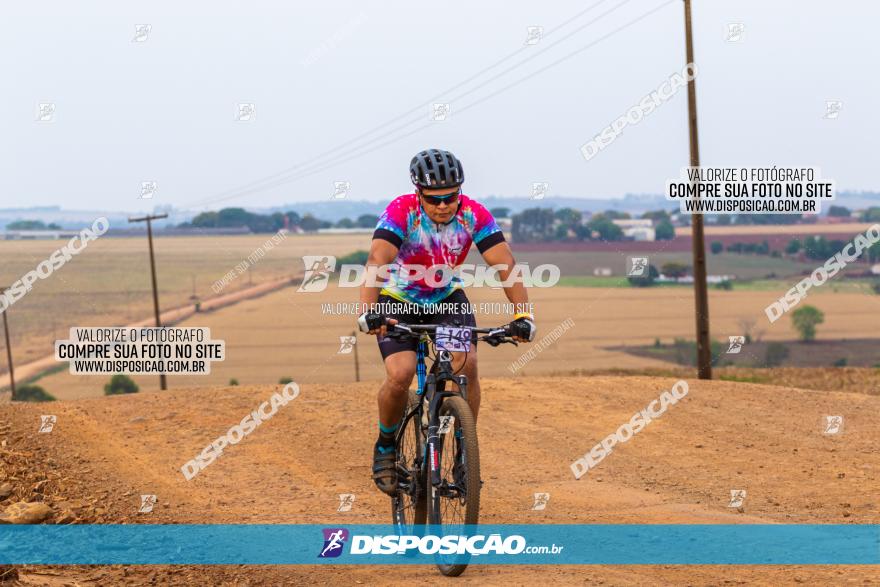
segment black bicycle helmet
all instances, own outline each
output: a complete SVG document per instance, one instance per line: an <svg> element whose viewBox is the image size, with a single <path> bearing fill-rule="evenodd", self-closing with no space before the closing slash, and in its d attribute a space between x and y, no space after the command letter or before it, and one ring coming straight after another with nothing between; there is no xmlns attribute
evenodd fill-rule
<svg viewBox="0 0 880 587"><path fill-rule="evenodd" d="M410 162L410 172L412 183L421 188L450 188L460 186L464 181L464 172L460 161L450 152L437 149L429 149L418 153Z"/></svg>

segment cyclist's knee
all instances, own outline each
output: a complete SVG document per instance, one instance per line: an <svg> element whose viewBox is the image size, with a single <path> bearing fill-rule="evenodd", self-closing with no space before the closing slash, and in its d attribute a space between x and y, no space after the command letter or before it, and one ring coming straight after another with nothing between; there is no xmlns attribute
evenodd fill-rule
<svg viewBox="0 0 880 587"><path fill-rule="evenodd" d="M404 393L408 390L416 372L416 358L415 353L407 352L402 352L389 355L384 361L386 373L386 386L392 393L399 394Z"/></svg>
<svg viewBox="0 0 880 587"><path fill-rule="evenodd" d="M465 357L462 353L454 357L453 364L454 371L464 370L465 373L469 375L476 372L477 368L477 355L474 353L468 353Z"/></svg>
<svg viewBox="0 0 880 587"><path fill-rule="evenodd" d="M407 391L415 375L416 368L402 365L390 366L386 368L386 379L391 390L397 393L402 393Z"/></svg>

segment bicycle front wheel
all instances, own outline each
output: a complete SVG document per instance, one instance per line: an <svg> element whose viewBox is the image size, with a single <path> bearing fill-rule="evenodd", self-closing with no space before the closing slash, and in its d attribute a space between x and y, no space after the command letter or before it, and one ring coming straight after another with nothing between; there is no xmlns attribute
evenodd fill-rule
<svg viewBox="0 0 880 587"><path fill-rule="evenodd" d="M425 460L425 439L421 428L420 411L416 410L422 399L414 391L410 391L405 421L397 439L397 460L398 492L392 499L392 514L393 524L404 534L416 534L415 526L424 525L427 518L427 484Z"/></svg>
<svg viewBox="0 0 880 587"><path fill-rule="evenodd" d="M479 453L475 420L467 403L462 397L447 397L441 406L439 414L442 423L444 416L452 416L448 431L440 435L439 462L440 484L431 487L429 503L430 523L439 526L443 535L462 534L466 525L477 525L479 518L480 492L481 486ZM446 558L438 554L437 563L440 570L445 576L459 576L467 566L461 556Z"/></svg>

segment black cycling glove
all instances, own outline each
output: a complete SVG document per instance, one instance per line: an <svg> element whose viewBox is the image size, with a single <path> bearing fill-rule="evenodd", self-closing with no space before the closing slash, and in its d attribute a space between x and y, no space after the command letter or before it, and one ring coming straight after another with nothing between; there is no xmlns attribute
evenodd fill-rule
<svg viewBox="0 0 880 587"><path fill-rule="evenodd" d="M515 336L530 342L533 341L537 330L534 320L533 315L529 313L516 314L514 321L509 324L508 328L511 336Z"/></svg>
<svg viewBox="0 0 880 587"><path fill-rule="evenodd" d="M368 333L373 330L380 328L386 321L385 317L380 314L369 312L365 312L357 319L358 326L361 332Z"/></svg>

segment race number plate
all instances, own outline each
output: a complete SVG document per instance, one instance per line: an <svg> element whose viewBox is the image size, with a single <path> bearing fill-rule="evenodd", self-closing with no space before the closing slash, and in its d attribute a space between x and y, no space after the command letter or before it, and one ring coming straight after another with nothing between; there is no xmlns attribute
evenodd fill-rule
<svg viewBox="0 0 880 587"><path fill-rule="evenodd" d="M444 350L452 352L469 352L471 344L471 330L465 328L449 327L442 327L438 326L436 330L435 344L438 350Z"/></svg>

